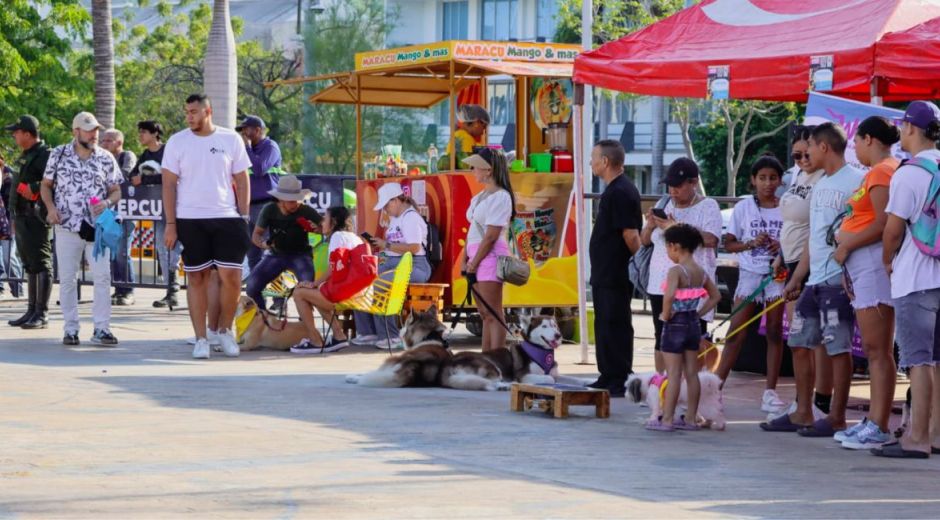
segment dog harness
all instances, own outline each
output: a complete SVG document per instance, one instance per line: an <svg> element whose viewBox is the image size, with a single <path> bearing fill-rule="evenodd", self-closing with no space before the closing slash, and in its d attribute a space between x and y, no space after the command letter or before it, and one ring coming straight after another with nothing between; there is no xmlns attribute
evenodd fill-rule
<svg viewBox="0 0 940 520"><path fill-rule="evenodd" d="M668 386L669 380L665 374L656 373L650 380L649 386L654 387L658 387L659 389L660 407L662 407L664 402L666 389Z"/></svg>
<svg viewBox="0 0 940 520"><path fill-rule="evenodd" d="M544 370L545 374L549 374L553 368L557 367L557 363L555 361L553 351L534 344L524 340L521 344L523 351L537 364Z"/></svg>

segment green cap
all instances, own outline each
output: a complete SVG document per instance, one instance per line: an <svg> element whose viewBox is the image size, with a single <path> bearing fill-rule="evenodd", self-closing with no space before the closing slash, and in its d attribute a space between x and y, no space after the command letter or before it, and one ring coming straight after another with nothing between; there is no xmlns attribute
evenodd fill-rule
<svg viewBox="0 0 940 520"><path fill-rule="evenodd" d="M35 135L38 135L39 127L39 123L37 119L30 115L22 115L16 123L11 124L4 127L5 131L11 131L20 130L27 131Z"/></svg>

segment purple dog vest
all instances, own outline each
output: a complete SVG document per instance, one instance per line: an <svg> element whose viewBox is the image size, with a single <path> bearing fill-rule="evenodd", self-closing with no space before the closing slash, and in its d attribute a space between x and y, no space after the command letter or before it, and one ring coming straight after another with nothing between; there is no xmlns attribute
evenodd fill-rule
<svg viewBox="0 0 940 520"><path fill-rule="evenodd" d="M522 348L531 359L543 369L545 374L549 374L552 368L557 366L554 359L554 355L552 350L541 347L527 341L522 341L521 346Z"/></svg>

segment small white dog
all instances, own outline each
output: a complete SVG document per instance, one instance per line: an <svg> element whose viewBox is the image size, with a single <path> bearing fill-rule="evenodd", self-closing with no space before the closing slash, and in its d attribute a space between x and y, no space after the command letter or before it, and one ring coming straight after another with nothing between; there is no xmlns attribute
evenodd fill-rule
<svg viewBox="0 0 940 520"><path fill-rule="evenodd" d="M698 419L704 421L705 427L713 427L718 430L724 430L727 422L724 413L721 389L721 379L711 372L703 371L698 373L701 389L701 393L698 410ZM633 401L638 403L645 402L651 410L650 418L654 420L659 418L662 414L662 408L660 398L660 389L663 382L667 381L664 375L653 372L644 373L631 375L626 383L626 391ZM680 389L680 393L676 416L680 415L678 409L687 409L687 384L683 381Z"/></svg>

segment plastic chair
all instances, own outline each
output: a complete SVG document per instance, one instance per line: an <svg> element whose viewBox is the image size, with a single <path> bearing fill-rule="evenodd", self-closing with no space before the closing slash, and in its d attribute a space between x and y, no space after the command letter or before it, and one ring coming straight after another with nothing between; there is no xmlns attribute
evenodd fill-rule
<svg viewBox="0 0 940 520"><path fill-rule="evenodd" d="M297 285L298 281L294 273L290 270L286 270L280 274L277 278L268 284L262 291L262 297L281 298L288 300L291 298L294 288ZM286 303L281 308L278 314L278 318L282 319L286 313L287 307Z"/></svg>
<svg viewBox="0 0 940 520"><path fill-rule="evenodd" d="M360 311L375 315L386 317L397 316L401 314L406 298L408 287L413 265L413 257L411 253L404 253L395 269L381 273L373 283L371 291L365 291L350 299L336 304L333 319L337 319L337 313L345 311ZM393 273L392 280L386 280L382 276ZM386 337L390 336L386 321ZM391 355L391 346L389 342L389 352Z"/></svg>

